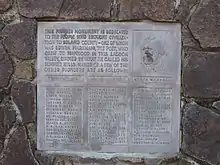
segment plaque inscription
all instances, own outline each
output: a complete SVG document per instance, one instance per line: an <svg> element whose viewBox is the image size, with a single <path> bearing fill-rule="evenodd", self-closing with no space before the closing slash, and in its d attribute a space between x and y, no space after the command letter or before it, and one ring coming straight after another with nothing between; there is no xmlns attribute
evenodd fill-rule
<svg viewBox="0 0 220 165"><path fill-rule="evenodd" d="M38 25L38 96L37 100L38 112L38 142L37 147L41 150L56 150L109 152L126 153L177 153L179 149L180 100L180 69L181 51L180 28L179 24L174 24L166 25L162 23L120 23L76 22L40 22Z"/></svg>

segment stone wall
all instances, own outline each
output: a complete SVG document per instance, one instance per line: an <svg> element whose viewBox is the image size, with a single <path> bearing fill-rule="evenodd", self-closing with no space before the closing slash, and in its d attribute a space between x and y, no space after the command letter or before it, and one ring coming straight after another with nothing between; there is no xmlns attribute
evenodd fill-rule
<svg viewBox="0 0 220 165"><path fill-rule="evenodd" d="M0 164L5 165L92 165L128 165L132 164L137 165L197 165L220 164L220 100L220 57L220 0L13 0L0 0L0 107ZM101 159L60 156L61 155L49 155L36 150L36 55L36 22L42 20L80 20L103 21L142 21L147 20L168 22L180 22L182 26L182 100L181 115L182 113L181 131L182 135L181 144L181 151L180 155L174 158L164 159L149 159L122 157L117 157L107 160Z"/></svg>

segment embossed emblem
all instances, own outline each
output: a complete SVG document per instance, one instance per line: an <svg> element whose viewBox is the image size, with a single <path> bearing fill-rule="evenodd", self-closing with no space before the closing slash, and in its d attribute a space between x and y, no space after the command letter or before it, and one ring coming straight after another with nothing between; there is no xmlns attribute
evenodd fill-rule
<svg viewBox="0 0 220 165"><path fill-rule="evenodd" d="M161 45L157 40L156 42L155 37L148 37L144 39L142 43L140 49L141 47L142 60L145 65L149 66L154 65L158 63L160 58L163 54L163 53L158 52L156 48L157 47L161 47Z"/></svg>
<svg viewBox="0 0 220 165"><path fill-rule="evenodd" d="M150 48L147 46L145 46L142 51L143 51L143 61L145 65L149 65L153 64L156 60L157 59L153 53L152 50L152 48Z"/></svg>

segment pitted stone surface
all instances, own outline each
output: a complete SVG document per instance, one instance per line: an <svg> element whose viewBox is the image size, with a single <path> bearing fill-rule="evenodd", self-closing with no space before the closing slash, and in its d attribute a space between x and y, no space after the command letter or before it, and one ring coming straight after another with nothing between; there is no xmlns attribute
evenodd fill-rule
<svg viewBox="0 0 220 165"><path fill-rule="evenodd" d="M175 4L173 0L105 0L21 0L17 0L19 12L22 15L29 18L58 17L59 13L61 18L72 19L110 19L111 2L119 2L120 12L115 14L121 19L150 19L159 21L174 20L179 20L187 24L188 22L190 13L196 8L200 0L180 0L180 5L176 8L177 12L175 15ZM210 109L194 104L184 105L183 130L183 144L182 148L184 152L198 159L214 164L219 163L220 159L220 116ZM14 77L18 78L32 80L34 76L29 63L25 61L15 65L12 63L10 56L14 56L23 60L32 59L36 58L36 23L28 21L19 24L7 25L3 30L4 24L0 22L0 39L4 36L3 43L7 51L7 53L4 49L2 44L0 44L0 88L8 86L12 73L15 71ZM128 158L120 158L115 163L111 160L83 159L75 160L70 158L58 159L53 162L53 156L41 154L42 152L35 152L36 163L30 149L36 151L36 125L33 123L25 125L30 139L28 141L24 127L20 127L13 134L9 142L3 158L0 162L1 165L38 165L77 165L143 165L142 159ZM186 53L183 70L183 92L186 97L211 98L220 98L220 78L219 74L220 66L220 53L191 51ZM198 48L198 42L193 39L192 35L198 40L203 48L214 47L220 47L220 35L219 31L220 23L220 0L203 0L203 2L192 15L189 25L192 34L186 26L182 26L182 36L183 46L193 48ZM35 86L27 82L13 82L11 91L13 98L21 113L25 123L35 121ZM0 153L2 150L6 134L7 134L15 121L15 112L10 110L6 107L0 107ZM185 159L166 161L157 160L153 161L145 160L145 164L150 165L191 165L191 163ZM7 11L11 6L13 0L0 0L0 13ZM16 11L14 11L0 20L4 20L5 24L9 23L17 17ZM212 106L220 111L220 101L215 101ZM61 8L63 2L63 8Z"/></svg>
<svg viewBox="0 0 220 165"><path fill-rule="evenodd" d="M111 0L65 0L62 8L60 13L60 17L74 19L106 19L110 18L110 12Z"/></svg>
<svg viewBox="0 0 220 165"><path fill-rule="evenodd" d="M54 161L53 165L72 165L70 158L66 157L60 157L62 158L57 157Z"/></svg>
<svg viewBox="0 0 220 165"><path fill-rule="evenodd" d="M8 84L10 80L11 76L13 72L13 67L12 62L9 58L8 55L5 50L2 44L0 42L0 88L6 87Z"/></svg>
<svg viewBox="0 0 220 165"><path fill-rule="evenodd" d="M134 163L128 162L116 162L116 165L132 165ZM135 165L145 165L142 163L135 163Z"/></svg>
<svg viewBox="0 0 220 165"><path fill-rule="evenodd" d="M183 23L187 23L190 17L191 12L193 12L193 11L200 1L201 0L181 0L179 1L180 3L176 10L177 10L176 17L175 15L175 20L178 20L182 22Z"/></svg>
<svg viewBox="0 0 220 165"><path fill-rule="evenodd" d="M220 101L216 101L211 105L214 107L219 110L220 110Z"/></svg>
<svg viewBox="0 0 220 165"><path fill-rule="evenodd" d="M36 131L37 127L35 123L30 123L26 125L28 135L31 147L33 151L36 150L36 143L37 135Z"/></svg>
<svg viewBox="0 0 220 165"><path fill-rule="evenodd" d="M16 0L15 1L15 2L14 2L12 7L5 12L1 14L0 12L0 21L1 21L6 24L14 24L20 22L20 18L21 18L19 14L18 13L17 8L16 10Z"/></svg>
<svg viewBox="0 0 220 165"><path fill-rule="evenodd" d="M199 159L201 159L213 164L217 164L219 155L220 153L220 135L219 137L220 131L220 115L215 113L211 110L207 108L200 106L195 103L193 104L187 104L184 109L184 114L182 123L183 125L183 143L182 148L184 152L189 154Z"/></svg>
<svg viewBox="0 0 220 165"><path fill-rule="evenodd" d="M48 17L54 17L58 16L63 0L36 0L38 1L32 0L18 0L19 13L24 16L30 18Z"/></svg>
<svg viewBox="0 0 220 165"><path fill-rule="evenodd" d="M108 165L115 165L115 162L111 159L106 160L106 159L86 158L74 157L76 158L71 158L70 161L75 165L105 165L103 164Z"/></svg>
<svg viewBox="0 0 220 165"><path fill-rule="evenodd" d="M0 32L4 27L5 26L3 22L0 21Z"/></svg>
<svg viewBox="0 0 220 165"><path fill-rule="evenodd" d="M12 4L12 0L1 0L0 3L0 14L4 12L10 8Z"/></svg>
<svg viewBox="0 0 220 165"><path fill-rule="evenodd" d="M154 164L155 163L149 164L146 165L195 165L194 162L191 162L184 158L178 158L180 159L174 158L172 160L172 158L169 160L165 160L160 163Z"/></svg>
<svg viewBox="0 0 220 165"><path fill-rule="evenodd" d="M3 44L4 44L6 48L9 53L9 55L15 56L21 59L32 59L36 57L36 44L37 46L36 37L36 29L37 27L35 22L31 21L24 21L24 22L7 26L3 29L2 34L4 38L3 40Z"/></svg>
<svg viewBox="0 0 220 165"><path fill-rule="evenodd" d="M10 111L8 107L4 106L5 107L0 107L0 152L2 151L3 147L6 134L7 134L12 126L16 119L16 115L14 111Z"/></svg>
<svg viewBox="0 0 220 165"><path fill-rule="evenodd" d="M6 55L7 57L7 54L2 44L0 42L0 61L2 61L3 60Z"/></svg>
<svg viewBox="0 0 220 165"><path fill-rule="evenodd" d="M2 161L3 165L37 165L37 163L35 161L30 149L26 134L25 135L25 130L23 127L19 127L13 134L8 143L7 148L3 154L4 154L3 159Z"/></svg>
<svg viewBox="0 0 220 165"><path fill-rule="evenodd" d="M161 159L144 159L144 165L159 165L163 162L162 161Z"/></svg>
<svg viewBox="0 0 220 165"><path fill-rule="evenodd" d="M151 18L149 19L160 21L169 20L173 20L174 16L174 9L175 11L174 5L174 1L172 0L156 0L158 1L152 0L120 0L120 8L119 19L146 19Z"/></svg>
<svg viewBox="0 0 220 165"><path fill-rule="evenodd" d="M184 46L189 47L199 48L199 45L195 40L191 34L187 26L182 26L182 38L183 46L186 47Z"/></svg>
<svg viewBox="0 0 220 165"><path fill-rule="evenodd" d="M145 161L140 157L125 157L119 156L121 157L117 157L117 160L129 162L134 163L142 163Z"/></svg>
<svg viewBox="0 0 220 165"><path fill-rule="evenodd" d="M76 163L73 165L101 165L103 164L93 163ZM71 165L70 162L66 161L67 162L62 162L63 164L62 165L65 163L65 165ZM55 164L58 165L60 164Z"/></svg>
<svg viewBox="0 0 220 165"><path fill-rule="evenodd" d="M31 122L35 120L35 107L36 109L35 102L35 86L32 84L28 82L22 81L18 82L14 82L12 86L11 93L12 96L14 101L18 107L18 108L20 111L23 118L23 122L25 123L27 122Z"/></svg>
<svg viewBox="0 0 220 165"><path fill-rule="evenodd" d="M203 4L200 6L199 7L192 16L190 21L189 26L195 37L196 38L198 39L201 44L201 45L203 48L212 47L220 47L220 35L219 31L220 23L220 1L212 0L204 0Z"/></svg>
<svg viewBox="0 0 220 165"><path fill-rule="evenodd" d="M34 69L32 64L28 61L24 61L20 62L21 61L15 63L15 73L14 73L17 78L23 79L32 80L34 76Z"/></svg>
<svg viewBox="0 0 220 165"><path fill-rule="evenodd" d="M183 87L184 95L188 97L207 98L212 98L219 97L220 95L220 78L219 74L220 66L220 53L209 52L191 51L189 51L183 62Z"/></svg>
<svg viewBox="0 0 220 165"><path fill-rule="evenodd" d="M55 155L52 155L46 154L41 151L35 151L35 157L38 161L39 165L55 165L53 164L54 156Z"/></svg>

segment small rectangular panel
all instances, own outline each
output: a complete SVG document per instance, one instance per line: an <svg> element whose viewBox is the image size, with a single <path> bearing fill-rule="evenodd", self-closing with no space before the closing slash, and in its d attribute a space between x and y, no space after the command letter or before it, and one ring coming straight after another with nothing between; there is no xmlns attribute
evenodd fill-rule
<svg viewBox="0 0 220 165"><path fill-rule="evenodd" d="M82 152L93 151L99 153L105 152L112 153L158 153L163 156L169 153L178 153L179 149L180 100L180 78L181 48L180 25L176 24L155 23L151 22L142 23L84 22L40 22L38 25L38 95L37 99L38 113L38 131L37 146L38 150L59 151Z"/></svg>
<svg viewBox="0 0 220 165"><path fill-rule="evenodd" d="M132 145L150 145L171 144L171 123L172 97L172 88L133 88L132 113L132 118L133 116L132 123Z"/></svg>
<svg viewBox="0 0 220 165"><path fill-rule="evenodd" d="M82 88L72 87L60 87L56 86L54 87L46 87L46 103L45 107L46 115L46 129L45 133L46 143L51 144L55 143L58 144L76 144L74 143L79 144L81 143L81 135L82 127L81 129L82 111L83 106L82 99Z"/></svg>
<svg viewBox="0 0 220 165"><path fill-rule="evenodd" d="M122 146L122 148L127 148L127 143L128 145L127 138L127 108L126 101L127 103L126 96L126 88L114 87L89 87L88 90L88 141L91 145L91 149L94 150L102 149L102 146L110 147L109 151L112 151L115 147ZM127 153L127 149L123 151Z"/></svg>

